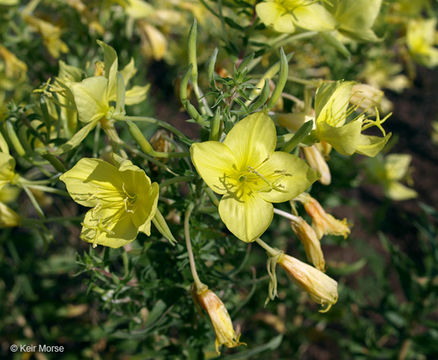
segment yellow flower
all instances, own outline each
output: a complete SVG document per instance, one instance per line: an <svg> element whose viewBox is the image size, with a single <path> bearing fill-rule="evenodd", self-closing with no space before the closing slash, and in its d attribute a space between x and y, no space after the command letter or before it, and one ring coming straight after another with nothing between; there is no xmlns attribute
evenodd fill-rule
<svg viewBox="0 0 438 360"><path fill-rule="evenodd" d="M318 238L321 239L324 235L328 234L335 235L341 235L345 238L350 234L350 230L347 223L346 219L341 220L343 221L338 220L331 215L325 212L325 211L318 201L312 197L308 193L304 193L300 195L294 200L302 202L307 213L312 219L312 226Z"/></svg>
<svg viewBox="0 0 438 360"><path fill-rule="evenodd" d="M377 157L367 164L367 171L368 175L372 181L383 186L385 194L389 198L398 201L411 199L417 197L417 192L401 183L401 181L406 180L408 185L412 185L412 180L410 176L410 163L412 159L410 155L406 154L391 154L384 157Z"/></svg>
<svg viewBox="0 0 438 360"><path fill-rule="evenodd" d="M421 64L430 67L438 66L438 49L434 47L436 36L436 25L437 21L434 17L430 19L424 19L410 20L408 24L406 39L409 50L415 60Z"/></svg>
<svg viewBox="0 0 438 360"><path fill-rule="evenodd" d="M0 45L0 55L4 60L6 66L5 73L8 78L13 78L18 79L18 81L24 80L26 76L27 69L27 65L16 57L13 53L8 50L2 45Z"/></svg>
<svg viewBox="0 0 438 360"><path fill-rule="evenodd" d="M293 281L310 295L313 300L325 307L321 312L325 312L329 310L333 304L337 302L338 297L337 286L337 282L319 270L291 256L284 254L280 254L277 262L287 271Z"/></svg>
<svg viewBox="0 0 438 360"><path fill-rule="evenodd" d="M52 56L55 58L59 57L61 53L67 53L69 49L67 45L61 40L61 28L41 19L28 14L24 14L23 19L42 36L44 45Z"/></svg>
<svg viewBox="0 0 438 360"><path fill-rule="evenodd" d="M355 40L364 41L378 41L378 38L371 28L373 25L380 11L382 0L337 0L335 3L335 14L334 14L337 24L337 30L341 32L344 35Z"/></svg>
<svg viewBox="0 0 438 360"><path fill-rule="evenodd" d="M95 245L99 244L115 248L125 245L136 239L139 230L150 236L150 224L157 210L157 205L159 188L157 183L151 183L149 177L139 168L127 160L123 161L116 167L102 160L83 158L72 169L63 174L60 178L66 185L68 192L76 202L84 206L93 208L86 213L80 238Z"/></svg>
<svg viewBox="0 0 438 360"><path fill-rule="evenodd" d="M307 258L318 270L325 271L325 262L320 242L313 228L301 217L297 217L297 219L291 221L291 226L294 232L300 240L304 246Z"/></svg>
<svg viewBox="0 0 438 360"><path fill-rule="evenodd" d="M273 217L273 203L288 201L299 194L311 185L317 178L316 174L304 161L293 155L279 151L275 152L276 144L276 130L273 122L263 111L248 116L236 124L228 134L224 142L210 141L191 145L191 158L199 174L212 190L223 196L219 204L219 215L229 230L242 241L251 242L260 236L269 226Z"/></svg>
<svg viewBox="0 0 438 360"><path fill-rule="evenodd" d="M240 345L244 345L244 343L239 342L240 334L236 335L231 319L226 308L223 303L217 295L205 286L205 287L195 292L196 300L208 314L216 334L215 346L217 354L220 354L219 347L222 345L232 348Z"/></svg>
<svg viewBox="0 0 438 360"><path fill-rule="evenodd" d="M6 153L0 152L0 189L1 189L6 185L13 182L15 179L19 176L15 174L15 159L10 155Z"/></svg>
<svg viewBox="0 0 438 360"><path fill-rule="evenodd" d="M372 157L378 154L382 149L390 138L391 134L387 134L381 125L390 115L381 120L378 112L375 120L370 119L361 114L350 120L349 119L358 106L348 107L351 100L354 82L327 82L320 86L317 90L315 98L315 129L312 134L321 141L324 141L330 144L340 153L346 155L351 155L356 152L368 156ZM375 125L382 133L384 137L365 135L361 132Z"/></svg>
<svg viewBox="0 0 438 360"><path fill-rule="evenodd" d="M256 11L262 22L268 26L272 26L275 31L287 33L291 33L295 31L295 27L303 28L308 30L323 31L333 30L335 27L335 22L332 16L323 6L312 0L267 0L256 5Z"/></svg>
<svg viewBox="0 0 438 360"><path fill-rule="evenodd" d="M14 227L19 225L19 217L17 213L6 205L4 203L0 202L0 228L10 227Z"/></svg>

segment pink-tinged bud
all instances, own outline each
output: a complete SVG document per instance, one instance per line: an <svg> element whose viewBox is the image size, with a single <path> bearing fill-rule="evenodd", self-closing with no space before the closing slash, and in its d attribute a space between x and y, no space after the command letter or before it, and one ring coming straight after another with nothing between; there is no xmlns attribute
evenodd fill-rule
<svg viewBox="0 0 438 360"><path fill-rule="evenodd" d="M325 262L320 242L313 228L301 217L297 217L297 220L291 221L291 226L294 232L300 240L304 246L307 258L316 268L322 271L325 271Z"/></svg>
<svg viewBox="0 0 438 360"><path fill-rule="evenodd" d="M306 212L312 219L312 226L318 238L321 239L324 235L328 234L335 235L341 235L345 238L350 234L350 230L346 219L343 219L342 221L335 218L330 214L326 213L325 211L318 201L305 192L295 199L303 203Z"/></svg>
<svg viewBox="0 0 438 360"><path fill-rule="evenodd" d="M245 343L239 342L240 334L236 335L231 319L226 308L221 300L214 292L213 292L206 287L195 292L195 296L197 301L208 314L209 316L216 334L215 346L217 354L220 354L219 347L222 345L232 348Z"/></svg>
<svg viewBox="0 0 438 360"><path fill-rule="evenodd" d="M330 170L326 161L320 151L315 144L311 146L306 146L302 148L306 159L311 168L317 171L321 176L318 181L324 185L329 185L331 182L331 175Z"/></svg>
<svg viewBox="0 0 438 360"><path fill-rule="evenodd" d="M323 306L322 312L328 311L332 305L336 303L338 298L337 286L337 282L319 270L295 258L288 255L283 254L279 257L278 262L288 274L295 283L309 294L314 301Z"/></svg>

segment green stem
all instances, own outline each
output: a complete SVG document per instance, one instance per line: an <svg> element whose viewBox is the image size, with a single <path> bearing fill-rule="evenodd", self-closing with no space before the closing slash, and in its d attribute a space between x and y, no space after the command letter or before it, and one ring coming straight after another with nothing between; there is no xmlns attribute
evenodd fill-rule
<svg viewBox="0 0 438 360"><path fill-rule="evenodd" d="M318 80L308 80L300 78L294 76L288 75L287 80L293 82L298 83L304 85L312 87L317 87Z"/></svg>
<svg viewBox="0 0 438 360"><path fill-rule="evenodd" d="M45 217L45 215L43 211L39 205L36 199L33 194L27 186L23 186L23 188L30 200L40 218L44 219Z"/></svg>
<svg viewBox="0 0 438 360"><path fill-rule="evenodd" d="M167 130L173 133L179 137L181 141L185 142L186 144L190 145L194 142L190 139L179 130L177 129L173 126L161 120L150 117L136 116L116 115L115 114L114 119L120 121L128 121L126 120L144 122L156 125L166 129Z"/></svg>
<svg viewBox="0 0 438 360"><path fill-rule="evenodd" d="M195 176L176 176L176 177L166 180L165 180L159 185L162 187L164 187L173 184L183 182L187 182L192 180L196 178Z"/></svg>
<svg viewBox="0 0 438 360"><path fill-rule="evenodd" d="M274 213L281 216L286 218L292 221L299 221L299 217L286 212L278 209L274 208Z"/></svg>
<svg viewBox="0 0 438 360"><path fill-rule="evenodd" d="M271 257L278 255L279 251L279 250L273 248L269 246L269 245L259 238L258 238L254 241L257 242Z"/></svg>
<svg viewBox="0 0 438 360"><path fill-rule="evenodd" d="M194 208L194 203L191 203L188 207L185 214L184 225L184 231L187 250L188 253L191 272L193 277L196 289L199 290L205 287L205 285L201 282L197 272L191 243L190 236L189 222L191 214Z"/></svg>
<svg viewBox="0 0 438 360"><path fill-rule="evenodd" d="M213 203L215 206L219 206L219 201L214 193L210 188L206 188L206 192L210 199Z"/></svg>

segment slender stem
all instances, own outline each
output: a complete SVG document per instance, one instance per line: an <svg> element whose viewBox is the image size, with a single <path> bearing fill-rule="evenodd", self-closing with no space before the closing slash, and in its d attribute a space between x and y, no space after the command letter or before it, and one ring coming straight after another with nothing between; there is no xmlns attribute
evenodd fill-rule
<svg viewBox="0 0 438 360"><path fill-rule="evenodd" d="M149 117L137 116L133 116L115 115L113 119L118 120L124 121L125 120L136 121L145 122L159 126L168 130L176 135L180 138L180 140L185 142L190 145L193 141L190 139L179 130L170 124L155 118Z"/></svg>
<svg viewBox="0 0 438 360"><path fill-rule="evenodd" d="M215 206L219 206L219 201L214 193L210 188L206 188L206 192L210 199L213 203Z"/></svg>
<svg viewBox="0 0 438 360"><path fill-rule="evenodd" d="M39 205L36 199L33 194L27 186L23 186L23 188L30 200L40 218L45 218L45 215L43 211Z"/></svg>
<svg viewBox="0 0 438 360"><path fill-rule="evenodd" d="M165 180L159 185L162 187L170 185L175 183L186 182L190 181L196 178L195 176L176 176L176 177L166 180Z"/></svg>
<svg viewBox="0 0 438 360"><path fill-rule="evenodd" d="M280 95L283 97L294 102L299 106L304 109L305 105L304 101L303 101L292 95L284 92Z"/></svg>
<svg viewBox="0 0 438 360"><path fill-rule="evenodd" d="M36 185L28 184L30 185L25 185L29 188L36 189L34 190L39 190L45 192L52 193L64 196L69 197L69 194L65 191L59 189L53 188L46 186L40 185Z"/></svg>
<svg viewBox="0 0 438 360"><path fill-rule="evenodd" d="M184 225L184 229L186 245L189 258L190 267L191 271L194 281L196 289L201 289L206 286L201 282L197 272L191 243L190 236L189 222L191 214L194 208L194 203L191 203L188 207L185 214Z"/></svg>
<svg viewBox="0 0 438 360"><path fill-rule="evenodd" d="M299 217L286 212L278 209L274 208L274 213L278 215L282 216L292 221L299 221Z"/></svg>
<svg viewBox="0 0 438 360"><path fill-rule="evenodd" d="M259 238L258 238L254 241L256 242L271 256L276 256L279 252L279 250L273 248L269 246L269 245Z"/></svg>
<svg viewBox="0 0 438 360"><path fill-rule="evenodd" d="M288 81L289 81L312 87L316 87L319 81L317 80L308 80L300 78L290 75L288 75Z"/></svg>
<svg viewBox="0 0 438 360"><path fill-rule="evenodd" d="M79 222L83 219L83 215L79 215L81 216L67 217L56 217L40 219L26 218L20 219L21 222L23 226L29 225L33 225L37 224L54 222L55 223L59 223L71 221L75 222Z"/></svg>
<svg viewBox="0 0 438 360"><path fill-rule="evenodd" d="M307 38L312 37L318 34L318 32L314 31L307 31L309 32L304 32L296 35L290 36L280 36L276 42L272 44L272 48L277 48L286 44L288 44L295 41Z"/></svg>

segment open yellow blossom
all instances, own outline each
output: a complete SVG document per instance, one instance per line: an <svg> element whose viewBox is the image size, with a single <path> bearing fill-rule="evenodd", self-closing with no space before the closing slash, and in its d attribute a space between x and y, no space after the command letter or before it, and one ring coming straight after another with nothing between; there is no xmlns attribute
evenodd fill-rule
<svg viewBox="0 0 438 360"><path fill-rule="evenodd" d="M302 28L307 30L324 31L333 30L335 27L335 22L332 16L323 6L312 0L267 0L256 5L256 11L262 22L268 26L272 26L274 30L279 32L290 33L294 32L296 27Z"/></svg>
<svg viewBox="0 0 438 360"><path fill-rule="evenodd" d="M285 152L275 151L276 145L276 132L274 123L265 112L260 112L248 116L236 124L228 134L223 143L211 141L191 145L191 158L199 174L212 190L223 196L219 204L219 215L229 230L242 241L251 242L260 236L269 226L273 217L273 203L288 201L299 194L311 185L317 178L316 172L311 169L304 161L293 155Z"/></svg>
<svg viewBox="0 0 438 360"><path fill-rule="evenodd" d="M72 169L63 174L60 178L66 185L68 192L77 203L93 208L86 213L81 234L82 239L94 245L98 244L116 248L127 244L136 239L139 230L150 236L151 221L157 210L157 205L159 188L157 183L152 183L144 171L126 160L121 162L118 167L99 159L93 159L83 158Z"/></svg>
<svg viewBox="0 0 438 360"><path fill-rule="evenodd" d="M372 182L382 185L386 196L391 199L398 201L412 199L418 196L417 192L403 184L402 181L406 180L407 184L411 186L413 182L410 173L410 165L412 158L409 154L390 154L384 157L380 155L367 163L366 171L368 176Z"/></svg>
<svg viewBox="0 0 438 360"><path fill-rule="evenodd" d="M389 115L381 120L378 111L375 120L368 118L363 114L360 114L351 120L350 118L358 106L349 107L353 91L354 82L340 82L327 82L321 85L317 90L315 98L315 128L312 133L318 140L326 142L330 144L340 153L346 155L351 155L356 152L368 156L372 157L381 151L389 139L391 135L386 133L381 124L389 117ZM375 126L383 133L382 137L362 134L362 131Z"/></svg>
<svg viewBox="0 0 438 360"><path fill-rule="evenodd" d="M337 286L337 282L319 270L291 256L285 254L281 254L278 259L278 263L285 269L295 283L307 292L308 292L312 299L319 304L326 307L320 312L325 312L329 310L333 304L337 302L338 297Z"/></svg>
<svg viewBox="0 0 438 360"><path fill-rule="evenodd" d="M312 226L318 238L321 239L324 235L328 234L335 235L341 235L345 238L350 234L350 230L345 218L342 221L335 218L330 214L326 213L325 211L319 202L307 193L303 193L295 199L302 202L307 213L312 219Z"/></svg>
<svg viewBox="0 0 438 360"><path fill-rule="evenodd" d="M409 50L414 59L419 62L419 63L428 67L433 67L438 65L438 48L433 46L437 44L436 25L437 21L435 18L427 19L420 19L410 20L408 24L406 39Z"/></svg>
<svg viewBox="0 0 438 360"><path fill-rule="evenodd" d="M195 292L195 299L208 314L216 334L215 346L217 354L220 354L219 347L222 345L232 348L240 345L244 345L244 343L239 342L240 334L236 335L231 319L225 306L217 295L206 287Z"/></svg>

